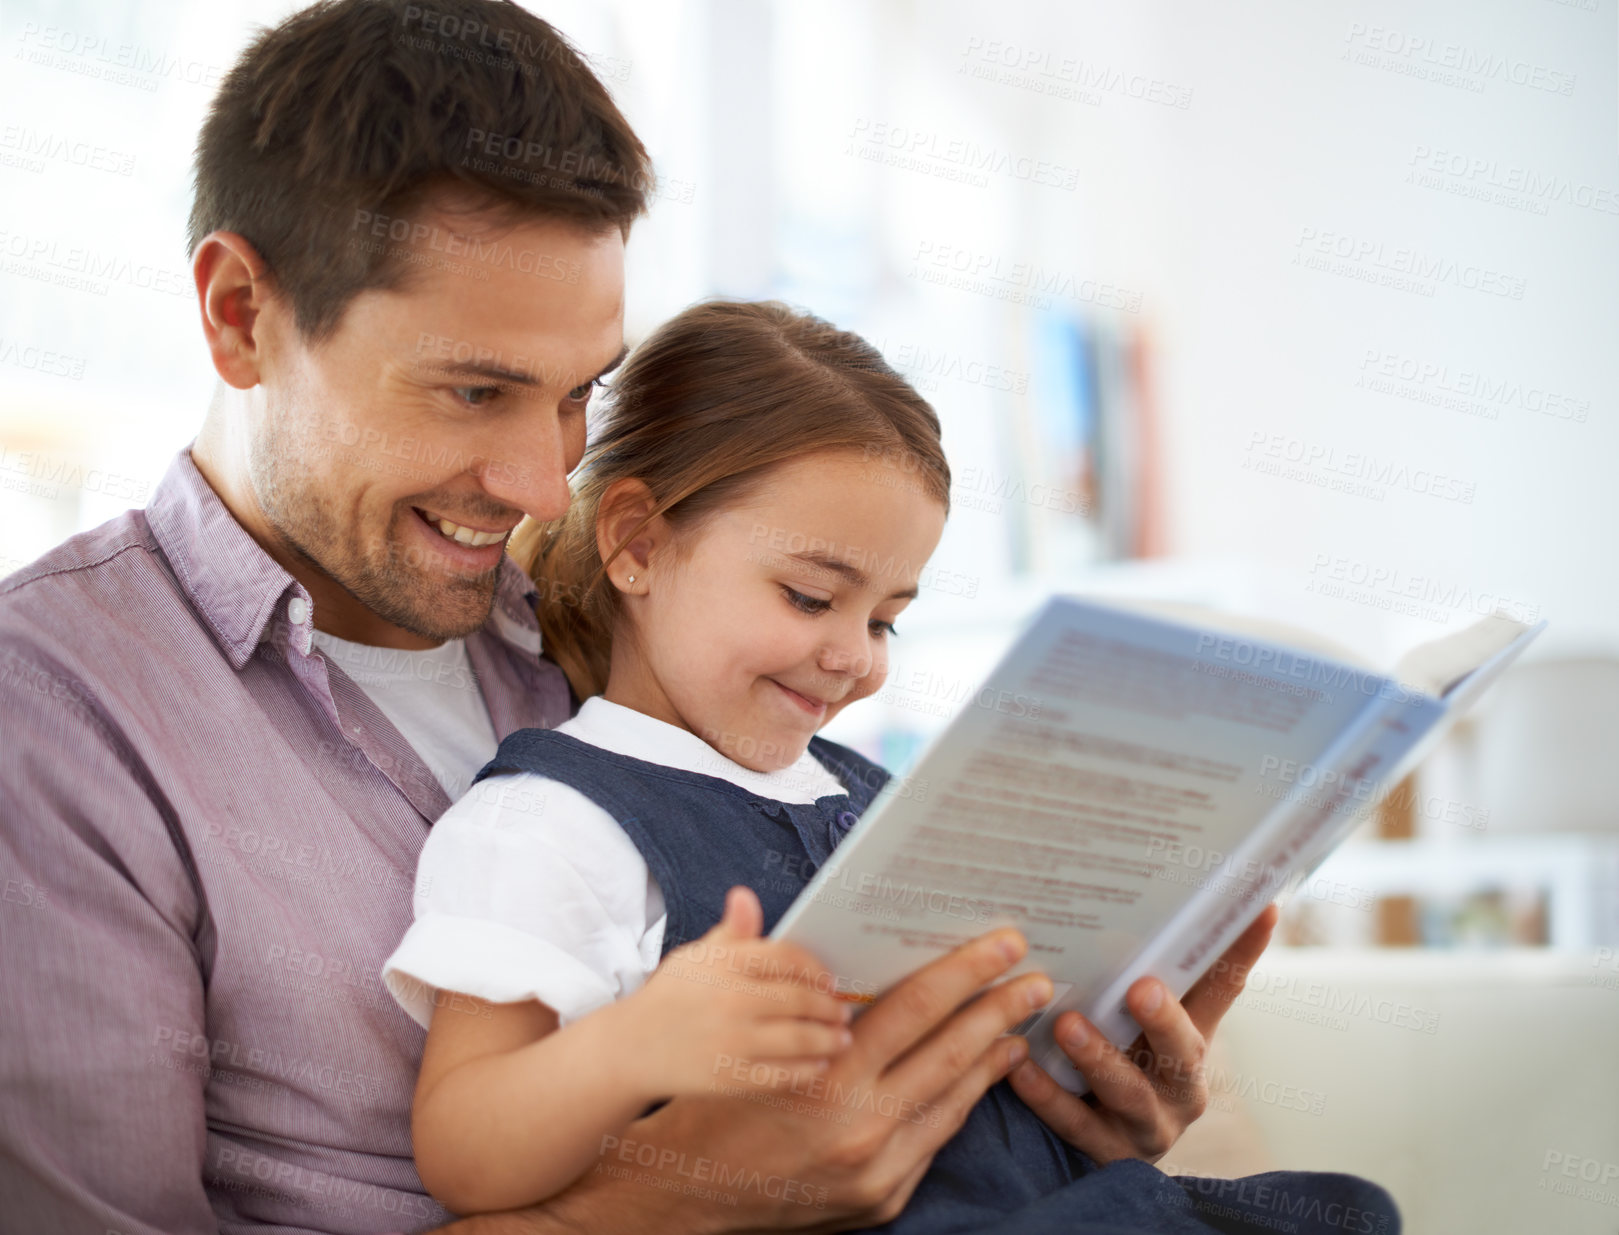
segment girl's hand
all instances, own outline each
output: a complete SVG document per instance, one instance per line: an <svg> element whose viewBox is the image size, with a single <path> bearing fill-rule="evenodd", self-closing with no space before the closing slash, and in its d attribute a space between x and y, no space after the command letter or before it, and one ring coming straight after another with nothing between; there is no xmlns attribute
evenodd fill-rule
<svg viewBox="0 0 1619 1235"><path fill-rule="evenodd" d="M762 910L752 889L739 886L729 890L723 920L700 939L671 951L643 988L630 998L648 1030L640 1053L650 1091L663 1096L781 1088L807 1083L850 1043L850 1006L832 995L832 975L804 948L761 938Z"/></svg>
<svg viewBox="0 0 1619 1235"><path fill-rule="evenodd" d="M1059 1136L1100 1164L1127 1157L1156 1162L1205 1110L1209 1093L1204 1064L1208 1043L1221 1019L1243 988L1252 966L1266 947L1279 914L1274 906L1268 907L1179 1004L1166 997L1166 989L1154 979L1141 978L1127 991L1127 1006L1144 1031L1125 1056L1078 1013L1065 1013L1055 1025L1057 1041L1090 1085L1092 1093L1082 1100L1062 1088L1031 1060L1023 1063L1007 1077L1016 1092Z"/></svg>

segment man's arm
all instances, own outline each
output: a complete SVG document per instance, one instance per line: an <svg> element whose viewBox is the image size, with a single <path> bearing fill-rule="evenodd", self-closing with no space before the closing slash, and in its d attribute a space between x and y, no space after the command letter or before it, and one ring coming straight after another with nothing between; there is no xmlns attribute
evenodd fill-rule
<svg viewBox="0 0 1619 1235"><path fill-rule="evenodd" d="M794 1089L783 1103L724 1096L679 1098L630 1126L621 1136L604 1138L596 1164L574 1186L539 1209L471 1218L440 1229L442 1235L564 1235L571 1232L650 1229L685 1234L788 1229L830 1231L879 1225L900 1213L940 1147L960 1128L972 1106L1027 1055L1026 1042L1000 1035L1050 998L1051 984L1043 975L1028 974L975 996L1021 958L1026 946L1017 931L1002 929L963 946L897 985L854 1024L854 1041L816 1084Z"/></svg>
<svg viewBox="0 0 1619 1235"><path fill-rule="evenodd" d="M1010 1074L1017 1090L1054 1130L1097 1161L1159 1157L1201 1113L1208 1092L1200 1067L1206 1045L1267 942L1277 914L1264 913L1180 1003L1162 999L1148 1007L1154 983L1145 979L1130 989L1131 1009L1146 1031L1128 1060L1092 1031L1088 1045L1069 1052L1095 1088L1094 1105L1069 1094L1026 1059L1023 1040L998 1037L1049 998L1050 984L1036 974L1000 985L963 1008L962 1004L1008 969L1023 952L1015 931L994 932L929 965L890 992L854 1025L855 1043L826 1079L784 1108L734 1098L679 1099L604 1144L595 1169L542 1209L477 1217L441 1229L441 1235L562 1235L599 1230L655 1229L681 1233L792 1229L831 1231L882 1224L899 1214L933 1159L992 1083ZM1076 1018L1065 1018L1059 1038L1070 1040ZM1170 1080L1190 1068L1193 1081Z"/></svg>
<svg viewBox="0 0 1619 1235"><path fill-rule="evenodd" d="M201 1181L205 1144L204 1090L206 1063L172 1044L205 1040L202 982L193 942L199 906L146 775L95 716L87 686L8 637L0 647L0 988L0 1090L0 1193L6 1196L5 1224L17 1230L130 1235L204 1235L218 1230Z"/></svg>

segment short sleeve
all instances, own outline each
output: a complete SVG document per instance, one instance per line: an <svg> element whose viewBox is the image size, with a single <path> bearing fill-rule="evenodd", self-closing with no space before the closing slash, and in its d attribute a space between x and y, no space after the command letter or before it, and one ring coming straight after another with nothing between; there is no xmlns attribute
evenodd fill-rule
<svg viewBox="0 0 1619 1235"><path fill-rule="evenodd" d="M528 772L486 778L459 800L436 823L418 859L414 923L384 966L383 981L400 1005L424 1028L447 991L500 1003L537 999L556 1011L563 1025L638 989L658 960L664 924L661 901L640 851L607 812L573 788Z"/></svg>

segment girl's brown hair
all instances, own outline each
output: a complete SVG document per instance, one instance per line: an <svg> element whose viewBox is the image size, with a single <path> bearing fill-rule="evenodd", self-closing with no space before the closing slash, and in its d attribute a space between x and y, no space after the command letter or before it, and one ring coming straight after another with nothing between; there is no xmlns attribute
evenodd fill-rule
<svg viewBox="0 0 1619 1235"><path fill-rule="evenodd" d="M703 518L747 497L770 469L817 451L860 450L873 465L874 483L915 487L948 508L950 478L935 411L863 338L778 302L710 301L686 309L656 330L637 348L612 383L581 464L572 477L572 499L566 516L546 524L527 520L511 537L510 552L536 582L540 595L538 614L546 652L561 666L579 700L601 692L606 686L611 640L620 609L619 593L608 581L597 541L597 513L603 494L616 481L630 477L646 484L656 504L646 522L660 514L687 530Z"/></svg>

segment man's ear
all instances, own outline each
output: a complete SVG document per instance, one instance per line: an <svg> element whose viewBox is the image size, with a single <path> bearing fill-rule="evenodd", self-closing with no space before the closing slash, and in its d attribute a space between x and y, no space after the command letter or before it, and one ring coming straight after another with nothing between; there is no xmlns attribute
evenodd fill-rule
<svg viewBox="0 0 1619 1235"><path fill-rule="evenodd" d="M648 519L657 506L652 493L643 481L627 478L613 482L604 493L598 506L596 528L598 551L604 563L612 558L606 568L609 579L621 593L645 594L649 586L654 560L669 539L671 528L662 514Z"/></svg>
<svg viewBox="0 0 1619 1235"><path fill-rule="evenodd" d="M260 383L264 356L261 319L270 291L267 265L249 242L237 233L216 231L203 238L192 257L193 275L205 336L217 373L231 387L246 390Z"/></svg>

